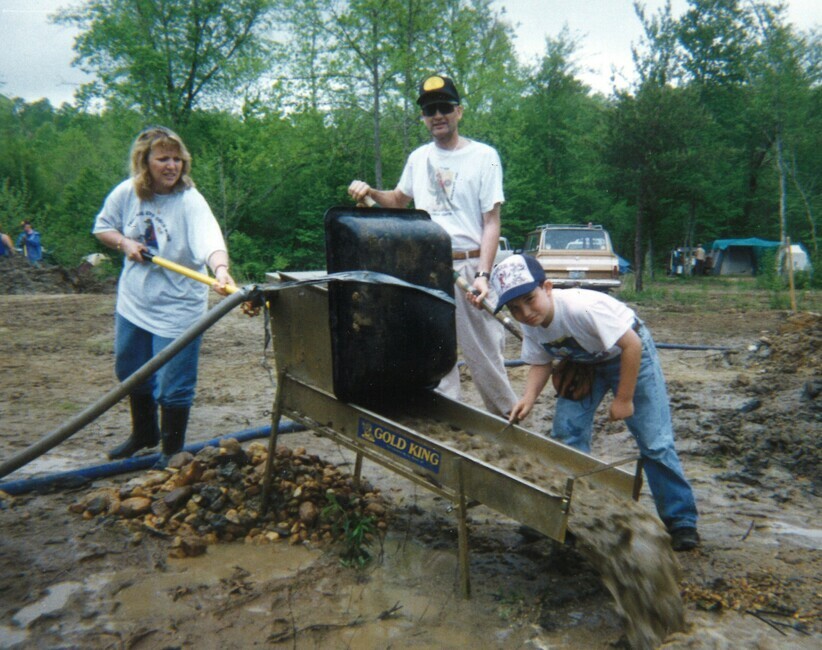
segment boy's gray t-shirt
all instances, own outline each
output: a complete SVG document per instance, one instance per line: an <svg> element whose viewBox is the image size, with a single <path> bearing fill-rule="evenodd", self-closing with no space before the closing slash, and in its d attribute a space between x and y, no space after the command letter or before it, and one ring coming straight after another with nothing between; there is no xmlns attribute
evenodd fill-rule
<svg viewBox="0 0 822 650"><path fill-rule="evenodd" d="M117 186L109 195L95 221L93 234L115 230L129 238L144 244L152 253L201 273L207 272L206 262L215 251L227 249L219 226L205 198L194 188L166 195L155 195L153 199L146 201L139 199L134 189L133 182L130 178ZM202 283L149 262L141 263L126 259L118 284L116 312L136 325L158 336L175 338L206 313L208 301L208 286Z"/></svg>

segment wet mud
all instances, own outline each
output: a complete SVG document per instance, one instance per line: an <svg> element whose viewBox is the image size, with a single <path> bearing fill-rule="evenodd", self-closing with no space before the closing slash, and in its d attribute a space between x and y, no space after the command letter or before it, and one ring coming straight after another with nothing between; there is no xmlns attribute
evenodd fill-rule
<svg viewBox="0 0 822 650"><path fill-rule="evenodd" d="M818 576L822 574L819 480L820 317L766 310L723 308L721 299L715 308L639 309L658 341L721 344L732 351L662 350L660 355L669 386L680 455L699 502L701 547L673 556L684 625L661 623L677 603L657 602L647 629L630 630L634 609L650 612L645 595L619 601L603 578L609 571L633 573L636 549L616 568L603 567L580 547L522 535L518 523L479 505L468 513L472 599L460 598L454 504L366 461L363 476L384 497L389 517L386 537L374 547L375 561L359 570L341 566L339 546L302 541L258 544L241 541L210 543L199 557L175 557L173 540L99 516L86 517L69 509L96 490L121 490L140 475L112 477L69 489L2 498L0 511L0 647L152 648L157 647L350 647L605 648L650 645L667 648L819 648L822 638ZM0 351L5 379L0 385L0 430L4 459L38 440L114 387L112 347L113 294L41 293L0 295ZM273 400L272 359L263 349L263 322L232 312L204 338L198 396L192 414L188 440L195 442L267 424ZM121 404L10 479L105 462L105 451L126 436L127 405ZM596 417L593 454L609 463L635 452L629 433L602 413ZM282 437L282 445L299 448L346 473L353 472L353 455L324 438L305 431ZM606 545L624 548L622 528L606 513L574 511L574 527L602 536ZM549 432L554 398L547 392L524 425L536 433ZM650 523L631 539L645 548L647 538L664 544L665 532ZM469 373L464 372L464 401L479 406ZM646 489L635 507L653 519L653 505ZM516 391L523 389L526 368L510 369ZM509 340L506 357L517 358L518 344ZM537 480L539 467L517 469ZM645 520L632 514L630 528ZM662 553L653 541L648 553Z"/></svg>

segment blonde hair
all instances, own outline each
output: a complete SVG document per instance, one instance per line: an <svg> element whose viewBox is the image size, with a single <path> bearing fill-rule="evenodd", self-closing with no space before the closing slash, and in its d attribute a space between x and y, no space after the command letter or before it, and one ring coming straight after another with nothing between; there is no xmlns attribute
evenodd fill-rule
<svg viewBox="0 0 822 650"><path fill-rule="evenodd" d="M190 176L191 164L191 155L180 137L168 128L160 126L153 126L145 129L139 134L132 145L130 155L130 170L134 183L135 191L140 199L149 200L154 197L153 184L148 161L151 151L156 147L162 147L178 151L183 163L183 167L178 181L173 190L178 193L195 186Z"/></svg>

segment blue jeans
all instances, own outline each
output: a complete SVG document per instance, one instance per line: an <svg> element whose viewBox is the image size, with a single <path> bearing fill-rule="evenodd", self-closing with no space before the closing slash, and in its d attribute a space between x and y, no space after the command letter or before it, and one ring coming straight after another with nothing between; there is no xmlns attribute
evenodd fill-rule
<svg viewBox="0 0 822 650"><path fill-rule="evenodd" d="M198 361L201 337L197 337L150 377L145 383L132 391L133 394L152 394L160 406L184 408L191 407L194 399L198 368ZM115 371L119 380L123 381L176 339L160 337L138 327L117 313L115 319Z"/></svg>
<svg viewBox="0 0 822 650"><path fill-rule="evenodd" d="M635 413L625 422L638 444L647 480L659 515L668 530L695 526L698 516L692 489L685 476L674 445L674 436L666 385L653 339L644 324L639 333L643 347L640 368L633 402ZM597 365L591 395L579 401L558 398L553 422L552 437L583 452L590 453L593 422L595 411L609 390L615 394L618 386L621 359L617 358Z"/></svg>

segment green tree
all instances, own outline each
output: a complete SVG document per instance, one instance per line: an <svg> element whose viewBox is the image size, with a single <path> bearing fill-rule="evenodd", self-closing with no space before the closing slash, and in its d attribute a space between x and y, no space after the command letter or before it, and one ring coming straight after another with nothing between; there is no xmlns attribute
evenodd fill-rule
<svg viewBox="0 0 822 650"><path fill-rule="evenodd" d="M526 233L538 223L575 223L593 221L611 226L613 214L610 201L601 182L601 140L604 134L606 105L602 97L591 97L589 88L576 79L573 58L577 44L564 29L557 38L546 40L546 52L538 66L529 75L530 79L516 109L503 109L499 118L500 128L495 134L500 140L500 151L506 170L506 231L515 242L522 242Z"/></svg>
<svg viewBox="0 0 822 650"><path fill-rule="evenodd" d="M99 80L82 88L78 95L84 103L101 96L109 105L139 109L146 114L178 126L186 124L194 107L234 104L237 92L255 81L266 67L270 45L264 34L270 26L272 0L199 0L92 0L86 4L59 12L54 19L57 23L75 26L82 30L75 42L76 63L88 72L94 72Z"/></svg>
<svg viewBox="0 0 822 650"><path fill-rule="evenodd" d="M820 80L817 68L810 64L811 49L804 39L796 35L783 18L784 9L780 6L774 7L767 4L756 4L753 10L757 19L762 47L758 49L747 70L750 84L753 90L753 103L756 111L762 115L763 134L770 144L775 170L778 177L778 219L780 240L784 241L791 234L788 221L789 180L792 174L798 190L803 199L807 199L797 178L797 158L792 154L803 140L811 139L819 142L818 133L808 133L807 126L813 119L812 89ZM806 203L811 234L815 248L815 230L810 205Z"/></svg>

